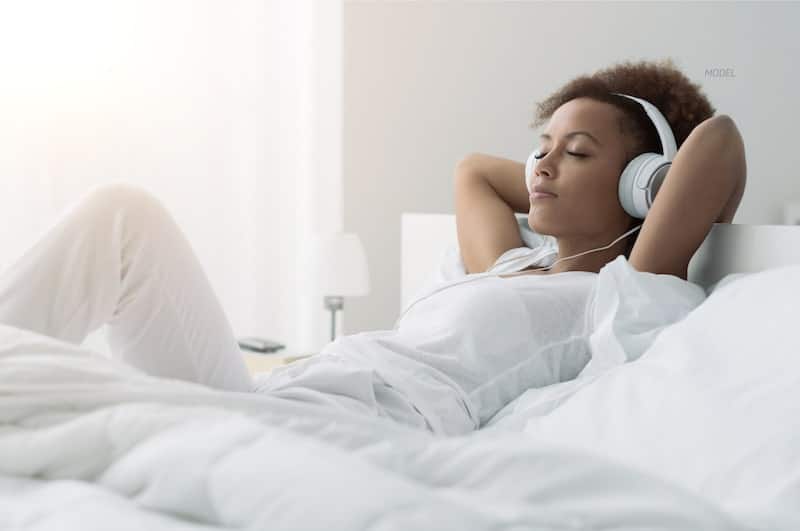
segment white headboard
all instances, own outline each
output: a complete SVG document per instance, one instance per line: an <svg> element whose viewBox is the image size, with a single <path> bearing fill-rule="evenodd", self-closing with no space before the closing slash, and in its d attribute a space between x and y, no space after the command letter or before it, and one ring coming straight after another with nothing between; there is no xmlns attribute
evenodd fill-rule
<svg viewBox="0 0 800 531"><path fill-rule="evenodd" d="M754 272L773 267L800 263L800 226L786 225L761 225L715 224L707 237L690 262L688 274L689 280L707 288L728 274ZM455 214L403 213L401 217L401 311L410 301L411 296L424 286L436 267L443 251L451 244L457 245ZM526 217L525 213L516 217Z"/></svg>

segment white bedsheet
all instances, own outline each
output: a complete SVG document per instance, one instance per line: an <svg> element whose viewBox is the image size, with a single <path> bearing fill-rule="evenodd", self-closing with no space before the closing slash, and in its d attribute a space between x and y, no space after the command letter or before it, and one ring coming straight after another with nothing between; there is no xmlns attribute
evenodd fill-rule
<svg viewBox="0 0 800 531"><path fill-rule="evenodd" d="M718 504L743 523L757 530L800 529L800 340L797 327L797 299L800 294L800 267L794 265L749 275L738 274L720 283L705 301L680 322L663 330L651 347L634 363L607 363L604 371L588 372L578 379L525 393L490 420L489 429L521 431L542 442L583 451L629 464L681 485Z"/></svg>
<svg viewBox="0 0 800 531"><path fill-rule="evenodd" d="M671 529L796 529L800 527L800 350L792 314L800 287L800 266L745 276L719 288L678 323L665 327L649 350L611 361L573 381L526 392L497 415L487 428L469 435L445 438L383 418L286 398L215 391L202 386L151 377L80 348L0 325L0 529L47 529L129 529ZM608 326L625 350L642 330ZM635 286L645 290L654 284L647 280Z"/></svg>
<svg viewBox="0 0 800 531"><path fill-rule="evenodd" d="M0 528L48 530L171 529L453 529L738 529L722 512L695 495L655 477L623 465L514 434L479 432L464 437L438 438L428 432L400 426L390 421L263 395L222 392L179 381L152 378L99 356L25 332L0 326L2 349L0 372Z"/></svg>

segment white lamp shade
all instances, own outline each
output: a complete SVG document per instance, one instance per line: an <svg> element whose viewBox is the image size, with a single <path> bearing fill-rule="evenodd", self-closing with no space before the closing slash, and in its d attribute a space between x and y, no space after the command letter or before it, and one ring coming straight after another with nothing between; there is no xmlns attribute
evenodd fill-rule
<svg viewBox="0 0 800 531"><path fill-rule="evenodd" d="M320 284L320 290L323 295L336 296L362 296L369 293L369 277L367 260L364 248L357 234L338 232L317 237L315 258L317 274Z"/></svg>

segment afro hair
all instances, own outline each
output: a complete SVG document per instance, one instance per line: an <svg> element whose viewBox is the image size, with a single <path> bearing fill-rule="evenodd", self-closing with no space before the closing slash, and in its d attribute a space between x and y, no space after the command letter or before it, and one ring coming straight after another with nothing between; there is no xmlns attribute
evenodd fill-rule
<svg viewBox="0 0 800 531"><path fill-rule="evenodd" d="M633 151L627 154L626 164L639 154L647 152L663 153L657 131L641 105L633 100L612 93L621 93L637 97L652 103L664 115L672 130L678 149L697 125L714 115L716 111L698 85L692 82L676 67L670 58L658 61L623 62L587 75L580 76L570 81L537 105L534 120L530 127L538 127L548 120L561 105L577 98L585 97L610 104L620 109L619 129L621 133L632 138ZM628 259L638 232L630 236L625 255Z"/></svg>

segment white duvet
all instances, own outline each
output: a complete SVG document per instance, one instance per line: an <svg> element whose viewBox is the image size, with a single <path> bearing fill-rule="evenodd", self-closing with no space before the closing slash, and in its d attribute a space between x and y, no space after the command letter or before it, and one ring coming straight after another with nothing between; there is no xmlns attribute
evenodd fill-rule
<svg viewBox="0 0 800 531"><path fill-rule="evenodd" d="M596 343L605 345L578 379L528 391L504 408L485 428L470 435L447 438L349 410L271 396L222 392L183 382L154 378L89 351L21 330L0 326L0 529L453 529L800 529L800 353L794 302L800 292L800 267L788 267L737 278L687 307L696 307L668 327L628 313L637 297L602 299ZM673 277L639 274L639 299L682 290ZM617 263L615 280L630 284L629 271Z"/></svg>

